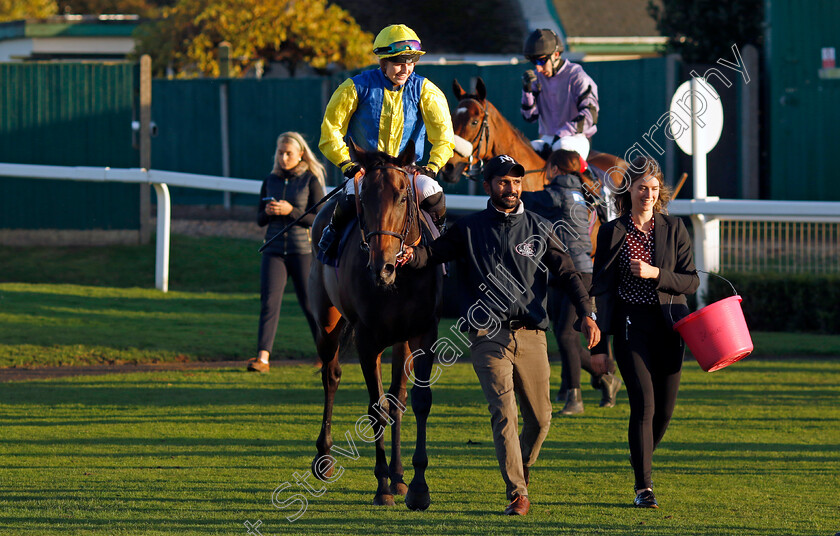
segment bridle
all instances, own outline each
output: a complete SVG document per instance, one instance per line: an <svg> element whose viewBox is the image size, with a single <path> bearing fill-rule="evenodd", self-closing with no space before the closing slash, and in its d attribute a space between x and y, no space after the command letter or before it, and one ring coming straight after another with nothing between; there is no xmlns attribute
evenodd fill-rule
<svg viewBox="0 0 840 536"><path fill-rule="evenodd" d="M370 168L370 171L379 170L390 170L400 172L408 179L407 196L407 207L402 232L396 232L388 230L379 230L367 231L363 211L359 187L359 177L354 180L358 218L361 239L360 248L366 252L370 251L369 241L371 237L378 235L392 236L400 240L400 256L405 252L406 240L411 230L412 222L417 218L419 230L419 202L417 189L414 183L415 174L409 180L409 172L402 168L391 164L381 164ZM417 241L412 245L416 245L421 239L418 235Z"/></svg>
<svg viewBox="0 0 840 536"><path fill-rule="evenodd" d="M482 154L481 146L483 141L485 148L484 153L489 147L489 130L488 115L486 101L482 102L474 98L470 97L463 100L471 100L479 103L482 108L482 114L481 124L477 133L469 142L473 146L473 150L468 159L467 177L471 180L477 180L479 176L483 173L484 161ZM545 172L545 167L539 169L525 170L525 174L537 173L541 173Z"/></svg>
<svg viewBox="0 0 840 536"><path fill-rule="evenodd" d="M481 146L483 141L486 149L489 145L489 133L488 114L486 104L472 98L467 99L472 100L480 104L482 108L482 115L481 124L477 133L469 143L474 147L468 158L467 178L475 180L483 173L484 161L481 155Z"/></svg>

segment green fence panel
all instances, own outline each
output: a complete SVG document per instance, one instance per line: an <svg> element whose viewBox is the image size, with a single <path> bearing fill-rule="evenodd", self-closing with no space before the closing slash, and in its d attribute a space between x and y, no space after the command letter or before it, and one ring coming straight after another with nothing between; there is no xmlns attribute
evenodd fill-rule
<svg viewBox="0 0 840 536"><path fill-rule="evenodd" d="M233 176L244 178L263 179L272 169L277 136L283 132L294 131L300 132L312 149L320 156L317 148L320 135L320 126L326 104L324 98L325 78L297 78L293 79L237 80L230 85L231 171Z"/></svg>
<svg viewBox="0 0 840 536"><path fill-rule="evenodd" d="M666 58L647 58L634 60L603 62L590 62L582 65L598 86L600 111L599 112L598 131L593 138L593 149L623 157L636 142L642 144L651 152L650 146L644 143L642 136L647 133L660 117L669 111L671 95L667 94L666 71ZM665 139L661 129L654 138L663 148ZM656 158L660 155L650 154Z"/></svg>
<svg viewBox="0 0 840 536"><path fill-rule="evenodd" d="M9 63L0 65L0 161L10 163L77 166L137 167L138 153L132 146L131 122L134 77L132 65L127 63L105 64ZM108 184L32 179L0 179L0 228L13 229L139 229L139 198L137 185Z"/></svg>
<svg viewBox="0 0 840 536"><path fill-rule="evenodd" d="M840 171L833 162L840 152L840 137L836 132L837 119L840 115L840 78L820 78L821 48L834 47L836 57L840 47L840 1L792 0L785 2L768 2L764 2L768 24L765 49L768 78L769 108L769 156L770 195L771 199L814 200L840 200Z"/></svg>
<svg viewBox="0 0 840 536"><path fill-rule="evenodd" d="M316 152L321 120L325 103L323 99L326 78L298 78L294 79L241 79L155 80L153 84L153 118L160 132L153 142L152 162L155 169L223 176L222 112L225 108L228 136L229 176L262 180L270 172L277 135L291 129L301 132ZM223 193L182 188L171 188L173 202L177 204L221 204ZM234 194L233 203L250 204L255 202L255 196Z"/></svg>
<svg viewBox="0 0 840 536"><path fill-rule="evenodd" d="M152 165L154 169L221 176L222 172L222 156L220 94L222 81L215 79L185 80L159 80L152 81L152 119L158 127L157 136L152 139ZM173 187L170 192L174 204L221 204L223 193L214 191Z"/></svg>

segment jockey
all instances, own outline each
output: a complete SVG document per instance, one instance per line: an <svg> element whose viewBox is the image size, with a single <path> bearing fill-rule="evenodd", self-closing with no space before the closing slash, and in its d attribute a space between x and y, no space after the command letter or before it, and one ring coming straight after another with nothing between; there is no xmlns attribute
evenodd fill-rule
<svg viewBox="0 0 840 536"><path fill-rule="evenodd" d="M539 139L531 142L536 151L546 158L551 151L561 149L576 151L585 161L590 151L590 138L595 134L599 107L597 86L580 65L572 63L561 58L564 48L561 40L552 30L540 29L531 33L524 44L524 56L535 65L536 70L527 70L522 76L523 85L521 112L524 119L530 123L539 119Z"/></svg>
<svg viewBox="0 0 840 536"><path fill-rule="evenodd" d="M438 228L442 230L445 220L445 202L442 188L433 178L439 170L452 156L454 147L454 134L448 104L442 91L429 80L414 73L415 62L425 53L415 32L402 24L386 26L377 36L373 44L373 51L379 58L379 68L365 71L344 81L333 94L327 106L322 124L319 149L332 163L341 168L343 175L351 179L364 171L358 163L352 161L345 138L348 134L364 151L381 151L396 157L409 143L414 144L417 161L423 156L426 133L432 146L428 162L420 171L416 181L422 208L430 214ZM319 258L332 257L337 249L339 230L356 214L354 182L350 180L337 204L329 225L325 228L319 243Z"/></svg>

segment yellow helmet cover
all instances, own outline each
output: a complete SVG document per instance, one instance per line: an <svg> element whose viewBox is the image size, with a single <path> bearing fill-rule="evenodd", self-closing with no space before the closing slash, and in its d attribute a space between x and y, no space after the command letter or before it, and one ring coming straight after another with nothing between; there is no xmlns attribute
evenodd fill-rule
<svg viewBox="0 0 840 536"><path fill-rule="evenodd" d="M421 48L421 43L419 38L415 32L404 24L397 24L395 25L390 25L381 30L375 39L373 45L373 52L381 59L385 59L400 56L414 56L418 57L426 53Z"/></svg>

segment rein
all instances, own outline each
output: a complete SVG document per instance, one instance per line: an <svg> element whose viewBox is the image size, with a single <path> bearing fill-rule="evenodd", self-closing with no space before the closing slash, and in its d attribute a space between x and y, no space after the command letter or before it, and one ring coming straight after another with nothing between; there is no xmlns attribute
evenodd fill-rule
<svg viewBox="0 0 840 536"><path fill-rule="evenodd" d="M408 182L407 207L403 228L401 233L388 230L379 230L367 231L364 219L359 186L359 179L354 180L354 187L356 195L357 212L359 216L358 221L361 237L360 248L367 253L371 250L368 241L372 237L378 235L392 236L400 240L400 254L404 254L407 238L411 230L412 222L418 218L418 230L419 228L419 193L414 182L416 175L415 173ZM410 174L403 168L389 164L385 164L369 168L372 170L389 170L401 172L408 179ZM421 239L419 235L417 241L411 245L417 245Z"/></svg>

